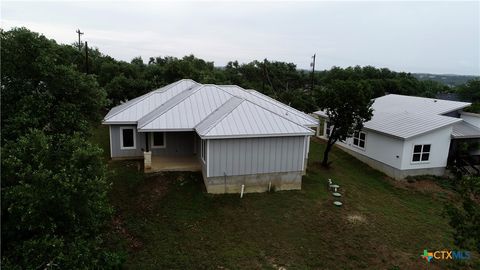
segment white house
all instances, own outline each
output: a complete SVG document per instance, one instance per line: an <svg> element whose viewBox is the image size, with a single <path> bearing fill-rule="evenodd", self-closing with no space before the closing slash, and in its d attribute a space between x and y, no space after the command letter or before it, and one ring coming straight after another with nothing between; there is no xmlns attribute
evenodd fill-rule
<svg viewBox="0 0 480 270"><path fill-rule="evenodd" d="M314 135L313 129L319 124L317 119L253 90L248 90L232 85L203 85L191 80L185 79L150 92L111 109L104 119L102 124L109 125L110 133L110 150L112 159L143 159L146 172L173 170L201 170L207 191L211 193L225 193L240 192L243 186L245 192L263 191L273 188L279 190L300 189L307 162L310 136Z"/></svg>
<svg viewBox="0 0 480 270"><path fill-rule="evenodd" d="M374 111L372 119L364 124L363 129L344 141L336 143L339 147L372 167L379 170L396 179L402 179L407 176L422 175L444 175L452 145L457 140L480 140L480 115L476 114L463 112L462 109L469 107L471 103L389 94L375 99L372 107ZM323 111L318 111L314 113L320 117L322 129L317 136L327 139L330 131L327 114ZM471 153L479 155L478 150Z"/></svg>

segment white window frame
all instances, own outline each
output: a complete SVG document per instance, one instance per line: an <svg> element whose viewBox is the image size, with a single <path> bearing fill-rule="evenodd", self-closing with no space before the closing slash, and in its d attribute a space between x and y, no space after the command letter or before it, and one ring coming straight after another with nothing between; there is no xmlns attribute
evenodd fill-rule
<svg viewBox="0 0 480 270"><path fill-rule="evenodd" d="M364 150L366 149L366 139L367 137L365 132L359 131L355 131L352 137L352 145L357 148ZM360 141L363 141L364 145L362 148L360 145ZM362 140L361 138L361 134L364 134L365 139ZM358 139L358 145L356 144L355 143L355 139ZM358 137L354 135L357 133L358 135Z"/></svg>
<svg viewBox="0 0 480 270"><path fill-rule="evenodd" d="M412 164L422 164L429 163L432 151L432 144L428 143L423 143L425 144L413 144L412 148L411 163ZM413 158L415 154L420 154L420 160L418 161L413 161ZM427 145L431 146L428 152L424 152L424 151L423 147ZM422 162L422 158L423 154L428 154L428 159L423 161ZM415 146L421 146L421 151L419 152L415 152Z"/></svg>
<svg viewBox="0 0 480 270"><path fill-rule="evenodd" d="M129 150L136 149L136 128L134 127L120 127L120 149L125 150ZM124 144L123 137L123 130L127 130L129 129L133 130L133 146L131 147L124 147L123 142Z"/></svg>
<svg viewBox="0 0 480 270"><path fill-rule="evenodd" d="M207 148L206 150L207 146L207 140L202 139L201 142L201 158L204 163L206 163L206 159L205 159Z"/></svg>
<svg viewBox="0 0 480 270"><path fill-rule="evenodd" d="M333 125L330 124L330 121L325 121L325 132L324 136L327 138L329 138L330 137Z"/></svg>
<svg viewBox="0 0 480 270"><path fill-rule="evenodd" d="M166 138L166 132L151 132L150 135L150 145L152 149L157 149L166 148L167 143ZM157 146L159 145L154 145L154 133L163 133L163 145Z"/></svg>

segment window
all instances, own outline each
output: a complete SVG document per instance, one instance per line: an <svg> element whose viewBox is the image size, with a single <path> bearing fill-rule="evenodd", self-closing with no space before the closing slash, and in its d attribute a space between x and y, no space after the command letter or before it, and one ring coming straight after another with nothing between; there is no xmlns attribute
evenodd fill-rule
<svg viewBox="0 0 480 270"><path fill-rule="evenodd" d="M327 121L326 124L326 132L325 137L328 137L326 138L330 137L331 131L331 127L332 127L329 121Z"/></svg>
<svg viewBox="0 0 480 270"><path fill-rule="evenodd" d="M425 144L427 145L414 145L413 155L412 160L412 162L425 162L429 161L430 152L431 146L430 144Z"/></svg>
<svg viewBox="0 0 480 270"><path fill-rule="evenodd" d="M136 149L136 141L134 129L133 127L121 127L120 129L120 133L121 139L120 137L121 145L121 149Z"/></svg>
<svg viewBox="0 0 480 270"><path fill-rule="evenodd" d="M165 148L166 144L166 133L164 132L155 132L153 133L152 134L152 148Z"/></svg>
<svg viewBox="0 0 480 270"><path fill-rule="evenodd" d="M201 143L201 157L204 162L205 162L206 151L207 143L206 143L207 141L206 140L202 140Z"/></svg>
<svg viewBox="0 0 480 270"><path fill-rule="evenodd" d="M355 131L354 133L353 140L353 144L358 147L364 149L365 147L366 138L366 134L363 132Z"/></svg>

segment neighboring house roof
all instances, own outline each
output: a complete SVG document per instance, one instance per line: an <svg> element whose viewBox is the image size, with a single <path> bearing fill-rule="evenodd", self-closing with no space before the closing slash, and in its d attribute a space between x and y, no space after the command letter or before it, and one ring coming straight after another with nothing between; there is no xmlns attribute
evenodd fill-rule
<svg viewBox="0 0 480 270"><path fill-rule="evenodd" d="M372 119L364 124L364 128L403 139L407 139L419 135L462 121L462 119L451 117L437 115L421 114L416 114L407 112L399 113L390 113L386 112L378 113L378 111Z"/></svg>
<svg viewBox="0 0 480 270"><path fill-rule="evenodd" d="M463 121L453 125L452 137L456 139L463 139L480 138L480 128L477 127L471 124L464 121Z"/></svg>
<svg viewBox="0 0 480 270"><path fill-rule="evenodd" d="M443 114L462 109L471 105L471 103L454 101L436 99L392 94L390 94L375 99L373 106L372 106L375 111L393 112L408 112L422 114L436 115Z"/></svg>
<svg viewBox="0 0 480 270"><path fill-rule="evenodd" d="M137 130L141 132L154 131L170 131L195 130L200 126L202 131L208 123L215 123L218 127L207 126L212 134L202 133L202 137L242 137L312 135L313 131L307 127L317 126L318 120L306 114L265 96L255 91L249 91L237 86L229 86L203 85L190 80L182 80L158 89L113 108L104 118L104 124L137 124ZM236 109L228 110L235 100L240 100L242 105L238 109L251 109L256 113L246 112L240 114ZM225 118L232 122L228 124L238 128L230 129L230 133L226 132L228 128ZM221 122L215 121L221 118Z"/></svg>
<svg viewBox="0 0 480 270"><path fill-rule="evenodd" d="M406 139L457 123L462 122L462 119L440 115L462 109L471 105L471 103L452 101L434 99L410 96L406 96L390 94L375 99L372 107L373 111L373 115L371 120L364 123L364 128L370 130L403 139ZM325 111L318 111L314 113L321 117L327 118L328 117Z"/></svg>

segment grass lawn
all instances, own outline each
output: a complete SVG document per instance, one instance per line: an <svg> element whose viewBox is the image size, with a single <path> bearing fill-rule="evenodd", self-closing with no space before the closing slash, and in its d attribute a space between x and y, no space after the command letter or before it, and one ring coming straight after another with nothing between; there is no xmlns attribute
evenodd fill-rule
<svg viewBox="0 0 480 270"><path fill-rule="evenodd" d="M138 170L139 162L133 161L108 162L113 186L110 197L116 211L113 236L115 245L127 251L126 269L157 269L161 268L192 269L278 269L282 267L289 269L462 269L474 268L457 261L452 262L440 261L428 264L419 257L424 249L434 250L455 249L447 219L442 216L443 201L455 195L430 182L412 184L395 182L338 149L334 149L331 154L332 168L324 169L319 164L324 146L318 139L311 142L308 172L304 177L302 191L288 191L254 194L246 194L242 200L236 195L213 195L207 194L200 174L186 173L169 173L146 177ZM326 178L331 178L341 186L343 208L335 207L326 183ZM94 140L104 147L108 159L108 128L101 127L95 135Z"/></svg>

